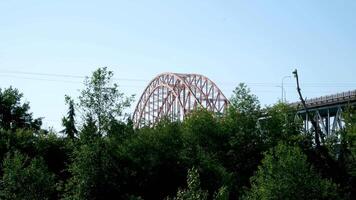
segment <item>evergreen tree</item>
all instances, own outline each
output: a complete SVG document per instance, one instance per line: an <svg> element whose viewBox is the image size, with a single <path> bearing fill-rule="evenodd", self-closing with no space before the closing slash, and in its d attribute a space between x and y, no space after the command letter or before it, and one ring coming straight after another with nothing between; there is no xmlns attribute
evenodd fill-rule
<svg viewBox="0 0 356 200"><path fill-rule="evenodd" d="M69 106L67 116L62 118L62 125L66 128L60 132L64 133L68 138L69 138L73 139L77 134L78 132L75 126L75 116L74 101L68 96L66 96L65 99L66 103Z"/></svg>

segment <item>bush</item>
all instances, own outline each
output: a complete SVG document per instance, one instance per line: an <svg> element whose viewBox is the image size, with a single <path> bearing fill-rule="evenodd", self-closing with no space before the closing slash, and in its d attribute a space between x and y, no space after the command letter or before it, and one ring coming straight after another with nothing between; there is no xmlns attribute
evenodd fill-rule
<svg viewBox="0 0 356 200"><path fill-rule="evenodd" d="M243 199L323 199L339 199L337 191L337 186L329 180L324 179L318 174L314 170L307 162L307 158L298 147L291 147L284 144L279 144L266 153L261 165L258 169L257 173L251 178L252 186L251 190L249 190Z"/></svg>

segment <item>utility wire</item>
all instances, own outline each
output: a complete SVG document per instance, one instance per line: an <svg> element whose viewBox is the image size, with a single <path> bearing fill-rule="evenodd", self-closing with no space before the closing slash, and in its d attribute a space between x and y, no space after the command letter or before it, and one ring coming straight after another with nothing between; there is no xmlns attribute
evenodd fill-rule
<svg viewBox="0 0 356 200"><path fill-rule="evenodd" d="M55 82L70 83L83 83L81 82L75 81L59 80L47 79L39 78L23 77L11 75L4 75L0 74L1 77L13 78L20 79L31 80L42 81Z"/></svg>
<svg viewBox="0 0 356 200"><path fill-rule="evenodd" d="M19 74L30 75L45 76L58 77L75 78L85 78L85 76L73 75L61 74L45 73L28 72L19 71L7 70L1 70L0 73L13 74Z"/></svg>
<svg viewBox="0 0 356 200"><path fill-rule="evenodd" d="M84 79L88 76L78 75L61 74L51 73L46 73L30 72L10 70L0 70L0 76L18 78L32 80L39 80L56 82L79 83L81 82L62 80L57 80L38 78L32 76L53 77L69 78L76 79ZM336 83L338 82L333 83L329 82L330 83L323 83L303 83L301 87L312 87L316 88L323 87L331 87L335 88L344 87L356 87L356 82L352 83ZM245 82L248 86L259 87L266 87L270 88L278 87L280 83L266 82ZM142 79L126 78L113 78L113 80L123 81L138 82L142 82L147 83L151 80ZM239 84L235 82L221 82L217 81L218 85L224 85L235 86ZM295 88L295 85L291 83L285 83L285 87ZM30 75L33 77L22 77L11 75L5 75L8 74L26 75L26 76ZM137 86L131 85L125 85L132 88ZM140 85L136 87L141 87Z"/></svg>
<svg viewBox="0 0 356 200"><path fill-rule="evenodd" d="M50 79L36 78L24 77L9 75L4 75L0 74L0 77L14 78L19 79L29 80L42 81L54 82L67 83L80 84L83 82L75 81L59 80L58 79L54 80L55 79ZM120 83L119 87L132 87L141 88L145 86L143 85L121 85Z"/></svg>
<svg viewBox="0 0 356 200"><path fill-rule="evenodd" d="M76 75L60 74L50 73L46 73L28 72L21 71L5 70L0 70L0 73L5 74L18 74L27 75L44 76L56 77L69 78L75 78L84 79L88 77L89 76ZM123 78L113 78L114 80L131 81L136 81L140 82L144 81L147 82L148 80L141 79Z"/></svg>

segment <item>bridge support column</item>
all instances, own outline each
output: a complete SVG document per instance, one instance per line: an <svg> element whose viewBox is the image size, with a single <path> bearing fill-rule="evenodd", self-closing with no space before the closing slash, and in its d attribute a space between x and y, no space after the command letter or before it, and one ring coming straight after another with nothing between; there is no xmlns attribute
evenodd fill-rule
<svg viewBox="0 0 356 200"><path fill-rule="evenodd" d="M327 136L331 135L330 134L330 111L328 108L327 113L326 125L327 131Z"/></svg>

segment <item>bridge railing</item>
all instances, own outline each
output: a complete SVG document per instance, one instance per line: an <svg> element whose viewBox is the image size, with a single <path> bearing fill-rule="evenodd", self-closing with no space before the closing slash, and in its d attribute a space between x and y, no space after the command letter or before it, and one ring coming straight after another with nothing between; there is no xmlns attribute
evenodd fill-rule
<svg viewBox="0 0 356 200"><path fill-rule="evenodd" d="M307 106L312 107L316 106L320 106L328 104L343 102L347 101L356 100L356 90L351 90L353 91L350 91L339 93L332 95L328 95L320 97L310 99L306 100L306 102ZM297 106L301 105L301 102L295 102L290 104L293 106Z"/></svg>

